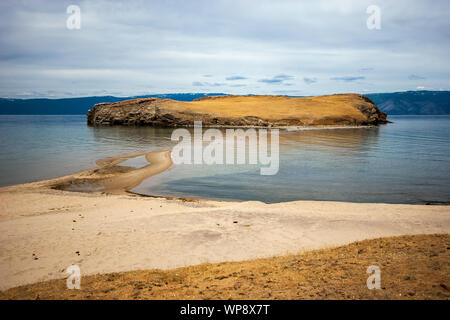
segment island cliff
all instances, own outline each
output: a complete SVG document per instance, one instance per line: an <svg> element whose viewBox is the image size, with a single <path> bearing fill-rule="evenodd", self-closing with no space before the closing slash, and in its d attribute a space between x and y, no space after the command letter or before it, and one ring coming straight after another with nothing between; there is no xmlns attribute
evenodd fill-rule
<svg viewBox="0 0 450 320"><path fill-rule="evenodd" d="M387 123L386 114L380 111L372 101L363 95L355 94L338 94L333 95L310 97L262 96L210 96L197 99L191 102L178 101L169 99L148 98L127 100L118 102L96 104L87 114L87 124L92 125L125 125L167 127L188 127L193 126L194 121L202 121L203 126L216 127L250 126L257 127L315 126L330 125L348 126L373 125Z"/></svg>

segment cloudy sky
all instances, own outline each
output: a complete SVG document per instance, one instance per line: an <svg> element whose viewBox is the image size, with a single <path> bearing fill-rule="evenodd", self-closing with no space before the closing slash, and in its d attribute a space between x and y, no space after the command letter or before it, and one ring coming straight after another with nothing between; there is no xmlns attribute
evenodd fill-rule
<svg viewBox="0 0 450 320"><path fill-rule="evenodd" d="M115 95L119 96L179 92L219 92L239 94L267 94L310 95L345 92L387 92L422 89L433 90L450 90L450 1L446 0L342 0L336 1L266 0L221 0L83 1L29 1L0 1L0 97L63 97L97 95ZM67 7L72 4L79 6L81 13L81 29L67 29ZM367 7L377 5L381 11L381 29L367 28Z"/></svg>

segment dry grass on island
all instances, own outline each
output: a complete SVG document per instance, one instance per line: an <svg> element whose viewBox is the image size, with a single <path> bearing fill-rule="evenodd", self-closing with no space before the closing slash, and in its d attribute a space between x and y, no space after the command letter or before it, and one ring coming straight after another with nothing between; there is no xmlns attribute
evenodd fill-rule
<svg viewBox="0 0 450 320"><path fill-rule="evenodd" d="M366 240L335 248L310 251L300 254L271 258L229 263L207 264L180 268L167 271L156 270L125 272L82 277L81 290L67 290L65 280L55 280L14 288L0 293L0 299L450 299L450 287L449 279L450 271L450 234L442 235L414 235ZM367 277L366 270L369 265L378 265L381 269L381 290L368 290L366 286Z"/></svg>
<svg viewBox="0 0 450 320"><path fill-rule="evenodd" d="M164 127L185 127L192 126L194 121L202 121L204 126L223 127L278 127L301 126L348 126L375 125L386 122L386 114L380 111L376 105L368 98L359 94L338 94L333 95L310 97L261 96L212 96L197 99L191 102L177 101L169 99L148 98L128 100L112 103L103 103L95 105L93 109L88 112L87 117L88 124L95 125L140 125Z"/></svg>

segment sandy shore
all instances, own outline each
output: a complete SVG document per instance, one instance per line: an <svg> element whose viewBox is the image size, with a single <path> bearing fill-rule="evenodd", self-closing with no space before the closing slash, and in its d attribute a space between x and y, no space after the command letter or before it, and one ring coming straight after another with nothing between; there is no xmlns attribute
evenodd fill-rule
<svg viewBox="0 0 450 320"><path fill-rule="evenodd" d="M104 159L98 162L99 167L56 179L8 187L0 189L0 290L26 284L66 277L65 269L72 264L79 265L83 275L156 268L167 269L210 262L236 261L282 255L307 250L347 244L359 240L381 237L412 234L450 233L450 218L448 206L403 205L305 201L271 204L259 202L235 202L203 201L142 197L124 192L147 177L162 171L171 166L169 150L146 154L135 154ZM139 155L144 155L151 164L139 169L117 165L127 159ZM96 190L82 193L60 190L76 184L90 186Z"/></svg>

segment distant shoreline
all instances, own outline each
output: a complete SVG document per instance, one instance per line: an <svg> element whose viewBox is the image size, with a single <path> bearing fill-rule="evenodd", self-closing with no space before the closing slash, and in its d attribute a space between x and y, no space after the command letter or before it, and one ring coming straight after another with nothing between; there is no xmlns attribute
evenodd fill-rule
<svg viewBox="0 0 450 320"><path fill-rule="evenodd" d="M116 97L118 96L82 96L74 98L69 97L55 98L0 98L0 114L7 115L26 115L36 115L40 114L45 115L79 115L84 115L94 104L104 102L114 102L138 98L147 98L151 97L162 98L168 98L181 101L191 101L197 98L210 95L229 95L226 93L173 93L161 94L156 93L145 95ZM378 93L362 93L368 97L379 107L381 111L388 113L389 116L396 115L435 115L433 114L449 115L448 103L450 94L450 91L438 91L417 90L413 91ZM412 110L409 107L414 106Z"/></svg>

